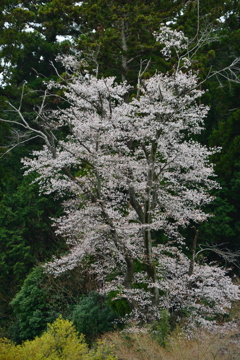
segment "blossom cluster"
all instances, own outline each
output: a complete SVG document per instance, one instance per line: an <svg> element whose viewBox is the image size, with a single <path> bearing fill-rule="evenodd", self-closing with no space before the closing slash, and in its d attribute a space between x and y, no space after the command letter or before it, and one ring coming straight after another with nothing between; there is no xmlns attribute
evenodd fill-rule
<svg viewBox="0 0 240 360"><path fill-rule="evenodd" d="M95 275L102 292L115 292L115 300L126 298L132 309L132 316L147 320L148 316L158 318L159 309L164 308L170 311L191 310L197 315L224 313L231 300L238 298L238 289L220 268L207 265L196 265L193 274L189 275L189 260L179 249L157 244L152 234L158 232L175 241L183 241L178 228L188 226L191 222L198 223L208 219L203 207L211 201L210 190L218 186L214 178L213 167L208 158L218 149L209 149L193 139L193 135L198 134L202 131L208 108L197 101L204 92L198 89L198 77L190 71L184 72L178 68L171 74L156 74L140 83L139 93L126 103L126 96L132 88L125 82L118 84L113 77L97 79L97 77L80 71L76 58L62 57L67 73L64 79L48 84L48 89L61 89L64 93L66 104L61 108L40 115L52 138L51 147L47 144L39 151L34 151L31 157L22 159L27 172L37 172L37 178L41 191L63 197L64 215L54 221L57 233L65 237L70 249L68 254L47 264L46 269L56 275L79 266L88 267ZM156 38L165 44L164 53L168 57L172 46L178 51L187 47L187 40L182 33L163 28ZM141 264L139 271L135 270L136 264Z"/></svg>

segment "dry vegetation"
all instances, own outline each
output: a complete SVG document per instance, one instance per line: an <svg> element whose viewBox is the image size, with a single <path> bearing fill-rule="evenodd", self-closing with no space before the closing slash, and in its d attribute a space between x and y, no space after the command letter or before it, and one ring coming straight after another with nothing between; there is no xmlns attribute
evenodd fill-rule
<svg viewBox="0 0 240 360"><path fill-rule="evenodd" d="M116 332L107 334L105 338L108 344L114 345L115 350L114 353L118 358L120 360L240 360L240 329L236 330L233 332L231 331L227 334L218 334L200 333L196 334L195 338L191 339L184 338L180 333L175 333L169 338L165 348L160 345L157 340L152 339L150 335L137 333L131 334L125 334Z"/></svg>
<svg viewBox="0 0 240 360"><path fill-rule="evenodd" d="M158 339L146 333L132 332L134 333L116 332L108 333L103 337L107 344L113 346L115 354L119 360L240 360L240 301L234 301L230 314L231 322L223 324L219 331L211 332L206 332L200 331L190 338L184 336L180 328L171 333L166 339L164 347L160 345ZM240 285L240 282L238 278L237 284Z"/></svg>

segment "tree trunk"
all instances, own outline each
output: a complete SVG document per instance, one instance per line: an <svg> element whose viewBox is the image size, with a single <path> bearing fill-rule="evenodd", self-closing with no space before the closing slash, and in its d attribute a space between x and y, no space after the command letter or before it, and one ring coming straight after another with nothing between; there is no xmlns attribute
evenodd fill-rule
<svg viewBox="0 0 240 360"><path fill-rule="evenodd" d="M121 28L122 52L122 65L124 73L122 75L122 81L124 81L126 80L126 76L128 72L129 68L128 70L127 53L128 48L126 38L126 24L124 20L124 18L121 23Z"/></svg>
<svg viewBox="0 0 240 360"><path fill-rule="evenodd" d="M134 275L134 262L132 258L128 256L125 256L126 264L127 266L126 273L125 275L123 284L126 289L131 289L132 285L132 283Z"/></svg>
<svg viewBox="0 0 240 360"><path fill-rule="evenodd" d="M193 274L195 259L196 248L198 236L198 231L194 225L193 228L195 233L193 242L192 251L192 256L190 262L189 270L188 275L191 276Z"/></svg>

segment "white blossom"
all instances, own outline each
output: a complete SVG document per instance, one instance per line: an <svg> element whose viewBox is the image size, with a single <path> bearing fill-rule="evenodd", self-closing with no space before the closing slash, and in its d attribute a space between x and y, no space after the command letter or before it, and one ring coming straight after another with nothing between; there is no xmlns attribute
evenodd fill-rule
<svg viewBox="0 0 240 360"><path fill-rule="evenodd" d="M130 102L125 102L125 96L131 89L126 82L118 84L113 77L99 79L92 75L80 73L76 57L60 57L67 70L67 81L51 82L47 87L63 89L68 107L41 114L48 128L54 133L54 145L46 144L42 150L33 152L31 157L22 159L27 173L36 172L40 190L48 194L52 193L65 198L63 205L66 214L54 221L57 234L64 236L70 247L69 253L60 259L55 258L44 267L56 276L79 265L95 274L101 292L116 292L115 300L125 298L132 307L131 317L137 319L158 318L161 307L173 311L184 309L191 311L198 317L216 313L224 313L231 305L231 301L238 298L239 290L220 267L196 264L193 275L188 275L189 260L178 248L156 244L151 235L153 231L162 231L168 238L184 243L178 228L188 226L191 222L200 223L209 217L202 208L213 199L209 192L218 185L214 178L213 167L208 158L220 149L210 149L193 140L192 136L202 131L208 108L197 101L203 93L198 87L198 77L190 71L177 70L172 74L156 74L142 83L138 97L133 97ZM156 35L157 40L164 43L163 53L169 58L173 47L177 52L187 47L188 39L181 33L163 26L162 32ZM69 129L65 138L56 139L60 128ZM133 263L141 265L139 270L133 270ZM184 63L187 68L190 64L185 58Z"/></svg>

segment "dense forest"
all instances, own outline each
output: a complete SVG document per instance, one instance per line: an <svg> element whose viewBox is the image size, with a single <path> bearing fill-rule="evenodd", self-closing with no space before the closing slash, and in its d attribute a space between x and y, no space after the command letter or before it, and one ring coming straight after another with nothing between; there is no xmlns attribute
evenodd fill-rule
<svg viewBox="0 0 240 360"><path fill-rule="evenodd" d="M132 281L145 271L149 283L157 283L157 266L152 254L159 246L164 246L162 261L167 273L169 260L174 260L179 279L186 273L192 277L192 288L196 290L197 275L193 281L193 267L204 277L203 269L214 269L213 284L217 277L231 276L224 284L230 287L229 279L239 275L240 227L240 63L240 4L237 0L163 1L86 0L79 2L71 0L2 0L0 6L1 11L0 64L1 79L0 88L0 249L0 337L7 337L18 343L36 338L46 330L47 323L53 323L60 315L73 321L78 331L84 333L90 344L97 336L118 326L123 327L122 317L129 316L136 310L137 296L146 296L146 280ZM146 108L158 91L156 81L162 81L165 98L171 92L166 108L171 105L175 112L187 119L191 111L199 114L199 125L184 124L179 131L186 136L189 147L181 152L183 137L176 138L176 150L164 135L160 141L168 143L169 152L178 151L184 159L196 152L196 142L203 155L196 157L192 165L186 161L179 172L177 185L164 177L160 186L170 189L165 202L178 204L179 209L162 205L154 210L162 216L160 225L141 210L141 177L132 182L127 194L123 178L117 177L117 165L113 169L108 155L119 155L119 147L130 154L129 164L141 163L140 142L148 163L153 157L149 139L142 141L141 124L150 133ZM63 160L59 174L43 148L47 141L54 143L52 154L56 151L64 158L66 147L70 155L69 139L90 148L83 124L78 128L65 120L73 109L82 113L87 120L89 113L86 104L75 99L76 92L95 109L91 114L89 129L99 114L104 120L109 106L111 115L118 112L119 118L128 118L133 113L137 122L126 124L121 120L111 132L110 123L106 122L109 136L103 137L108 151L102 153L102 168L107 167L106 173L100 173L105 200L111 204L115 217L122 215L118 224L126 228L130 223L129 237L134 241L133 231L143 232L145 250L135 248L136 256L115 242L116 232L98 194L98 187L92 184L98 164L89 156L80 163L81 154L68 161ZM107 262L108 274L103 264L106 260L97 246L77 261L70 254L82 232L82 238L95 238L92 230L95 226L97 230L99 248L112 239L121 256L111 255L114 262ZM190 168L201 175L201 181L213 201L208 201L202 193L200 200L203 211L212 215L205 220L203 213L193 211L196 205L190 195L185 202L178 197ZM168 297L170 305L163 305L156 320L169 323L169 329L175 327L178 320L191 313L191 306L181 299L183 305L176 304L180 291ZM166 299L164 289L154 286L140 306L140 322L151 322L143 313L150 313L149 308ZM45 271L44 265L62 257L72 264L63 271ZM215 299L195 299L196 304L201 303L209 317L222 320L228 315L209 312ZM72 205L76 211L84 208L85 217L79 217L78 226L65 214ZM69 178L75 185L47 188L55 172L57 180ZM101 211L110 230L109 234L104 226L94 222L98 213L92 206L96 203L101 203ZM71 205L69 200L82 180L91 190L78 192L78 201ZM164 146L155 164L169 164ZM170 55L162 50L172 36L176 41ZM100 276L111 285L107 291L99 292ZM120 297L117 287L125 265L127 268ZM185 239L180 245L172 246L172 237ZM215 178L208 167L207 156L214 165ZM120 200L113 203L110 196L117 191ZM192 63L182 65L186 51ZM100 275L93 272L95 267L104 269ZM135 210L138 220L133 219L130 207ZM188 47L178 45L189 38ZM83 90L73 90L73 85L82 86ZM49 166L49 175L44 175L44 167ZM189 212L179 215L184 205ZM118 235L121 239L127 236L124 231ZM25 126L20 125L19 115L23 119ZM148 226L137 228L137 222ZM205 128L200 130L202 118ZM118 186L110 178L117 178ZM107 359L114 359L109 351ZM175 164L169 154L169 163ZM151 194L158 192L152 186ZM186 106L182 111L181 100ZM197 191L192 183L189 188ZM109 105L110 95L114 101ZM205 150L216 147L220 150ZM131 137L133 129L137 135ZM123 134L124 125L128 130ZM38 165L33 164L37 157ZM205 171L210 180L204 177ZM175 117L172 126L177 123Z"/></svg>

